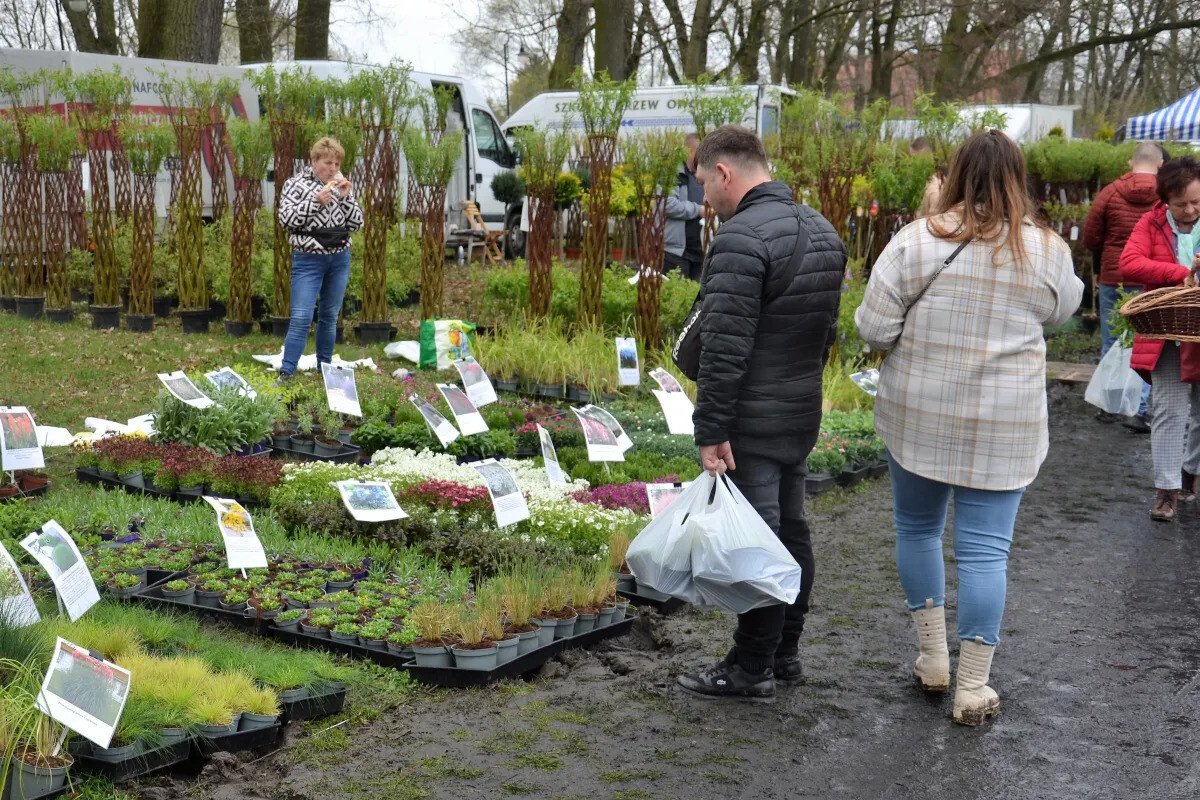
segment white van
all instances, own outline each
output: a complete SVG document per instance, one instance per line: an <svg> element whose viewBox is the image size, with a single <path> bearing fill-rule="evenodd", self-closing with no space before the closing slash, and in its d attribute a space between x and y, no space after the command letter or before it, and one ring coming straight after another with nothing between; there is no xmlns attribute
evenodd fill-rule
<svg viewBox="0 0 1200 800"><path fill-rule="evenodd" d="M115 66L132 79L131 105L133 113L144 115L160 114L165 116L168 111L161 96L157 73L165 72L180 77L192 76L198 79L234 78L240 82L241 91L229 110L232 116L257 120L260 116L254 88L241 68L197 63L115 56L67 51L35 50L0 48L0 67L12 67L19 72L52 71L70 68L73 72L111 71ZM159 218L166 218L170 182L169 171L164 166L157 179L156 205ZM212 154L206 150L204 154L206 168L202 170L203 214L211 217L211 184L207 167ZM64 97L52 96L45 98L52 110L66 114L70 111ZM234 190L231 175L227 172L227 196L232 200ZM90 190L87 160L83 164L85 192ZM7 97L0 97L0 108L6 108L10 102Z"/></svg>
<svg viewBox="0 0 1200 800"><path fill-rule="evenodd" d="M465 201L471 200L476 203L485 222L497 230L505 222L504 205L496 200L491 191L491 180L497 173L514 168L516 159L488 105L486 98L476 86L462 78L414 71L410 79L420 89L430 91L436 87L450 87L455 93L448 115L447 128L464 131L464 148L457 164L446 197L446 237L451 243L462 239L469 228L463 210ZM298 61L275 64L278 70L294 65L310 71L317 78L347 80L361 70L371 69L372 65L335 61ZM406 165L401 151L399 175L401 198L407 188ZM269 204L273 198L273 185L267 184L263 200ZM249 71L264 69L264 64L244 66ZM409 124L421 124L419 115L415 114Z"/></svg>
<svg viewBox="0 0 1200 800"><path fill-rule="evenodd" d="M637 88L622 118L619 135L626 136L636 131L649 130L691 132L695 130L695 122L687 107L694 89L687 86L656 86ZM579 113L579 93L574 91L545 92L532 99L510 116L501 127L505 136L511 138L515 130L528 127L551 128L561 126L569 117L573 131L581 133L584 125ZM703 90L710 95L723 95L735 91L743 92L752 99L741 124L762 136L778 134L781 106L787 97L795 96L795 91L783 85L752 84L739 87L712 85ZM522 206L509 207L505 225L509 233L508 240L509 252L513 255L523 255L524 235L521 230Z"/></svg>

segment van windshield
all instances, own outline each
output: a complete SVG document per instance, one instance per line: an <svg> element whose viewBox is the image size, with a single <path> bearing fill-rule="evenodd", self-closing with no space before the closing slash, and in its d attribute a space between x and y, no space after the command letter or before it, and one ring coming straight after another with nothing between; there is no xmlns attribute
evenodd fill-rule
<svg viewBox="0 0 1200 800"><path fill-rule="evenodd" d="M511 168L515 163L508 145L493 118L485 109L472 108L472 119L478 153L482 157L487 158L503 166Z"/></svg>

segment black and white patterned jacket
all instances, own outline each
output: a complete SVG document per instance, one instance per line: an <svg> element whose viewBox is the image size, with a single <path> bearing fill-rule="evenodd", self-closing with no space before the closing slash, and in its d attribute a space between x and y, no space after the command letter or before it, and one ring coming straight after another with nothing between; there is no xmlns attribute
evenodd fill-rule
<svg viewBox="0 0 1200 800"><path fill-rule="evenodd" d="M363 213L352 192L343 198L336 188L332 190L333 201L323 206L315 195L325 186L316 176L311 167L306 165L284 183L277 205L279 224L293 233L288 237L293 251L308 253L328 253L339 252L346 247L329 250L322 247L313 237L293 232L320 228L346 228L350 231L358 230L363 224Z"/></svg>

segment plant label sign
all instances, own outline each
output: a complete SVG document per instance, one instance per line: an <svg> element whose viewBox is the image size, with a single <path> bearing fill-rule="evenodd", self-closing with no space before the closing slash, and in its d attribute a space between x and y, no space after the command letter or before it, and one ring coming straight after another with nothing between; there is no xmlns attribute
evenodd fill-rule
<svg viewBox="0 0 1200 800"><path fill-rule="evenodd" d="M448 404L463 435L471 435L488 431L489 429L476 407L466 393L456 385L442 384L436 384L439 391Z"/></svg>
<svg viewBox="0 0 1200 800"><path fill-rule="evenodd" d="M257 393L242 376L241 376L230 367L226 366L218 370L205 373L205 377L214 385L222 388L235 390L251 399L257 398Z"/></svg>
<svg viewBox="0 0 1200 800"><path fill-rule="evenodd" d="M667 423L669 432L675 435L694 435L693 419L694 407L687 395L681 392L671 392L655 389L653 393L660 403Z"/></svg>
<svg viewBox="0 0 1200 800"><path fill-rule="evenodd" d="M424 420L441 443L444 448L454 442L460 435L459 430L443 416L428 402L413 395L408 398L420 412Z"/></svg>
<svg viewBox="0 0 1200 800"><path fill-rule="evenodd" d="M131 672L58 636L52 659L36 702L37 708L51 718L102 748L109 747L130 691Z"/></svg>
<svg viewBox="0 0 1200 800"><path fill-rule="evenodd" d="M36 623L41 619L29 589L19 568L7 549L0 542L0 625L11 627L23 627Z"/></svg>
<svg viewBox="0 0 1200 800"><path fill-rule="evenodd" d="M661 390L668 393L684 393L684 389L677 379L669 372L661 367L657 367L648 373L658 384Z"/></svg>
<svg viewBox="0 0 1200 800"><path fill-rule="evenodd" d="M384 481L367 481L343 480L332 484L337 488L345 506L355 520L366 522L377 522L403 519L408 517L407 513L399 506L390 484Z"/></svg>
<svg viewBox="0 0 1200 800"><path fill-rule="evenodd" d="M551 485L565 485L570 482L562 469L557 458L556 450L549 431L538 423L537 428L539 435L542 453L548 478Z"/></svg>
<svg viewBox="0 0 1200 800"><path fill-rule="evenodd" d="M583 428L589 461L596 462L624 462L624 453L615 434L602 422L592 416L584 414L582 410L575 408L571 408Z"/></svg>
<svg viewBox="0 0 1200 800"><path fill-rule="evenodd" d="M322 362L321 367L329 408L333 411L361 418L363 416L357 390L354 370L346 367L338 366Z"/></svg>
<svg viewBox="0 0 1200 800"><path fill-rule="evenodd" d="M170 373L157 373L158 378L172 395L181 401L198 409L203 409L214 405L214 401L198 389L192 381L181 370Z"/></svg>
<svg viewBox="0 0 1200 800"><path fill-rule="evenodd" d="M52 520L44 524L40 531L35 531L21 540L20 545L46 570L71 621L76 621L99 600L99 593L85 561L70 535L56 521Z"/></svg>
<svg viewBox="0 0 1200 800"><path fill-rule="evenodd" d="M654 520L667 510L675 501L692 483L666 483L646 484L646 488L651 516Z"/></svg>
<svg viewBox="0 0 1200 800"><path fill-rule="evenodd" d="M615 337L618 367L618 382L620 386L633 386L640 385L640 367L636 340L631 337Z"/></svg>
<svg viewBox="0 0 1200 800"><path fill-rule="evenodd" d="M633 447L633 442L624 430L622 426L611 413L597 406L590 404L580 409L578 413L594 419L607 427L617 439L619 445L623 454Z"/></svg>
<svg viewBox="0 0 1200 800"><path fill-rule="evenodd" d="M503 528L528 519L530 515L527 503L514 475L505 467L492 459L471 464L485 481L492 500L498 526Z"/></svg>
<svg viewBox="0 0 1200 800"><path fill-rule="evenodd" d="M10 407L0 406L0 466L7 471L43 468L45 464L42 448L38 438L37 428L30 412L23 406Z"/></svg>
<svg viewBox="0 0 1200 800"><path fill-rule="evenodd" d="M498 399L491 381L484 370L472 356L453 363L461 378L467 395L476 408L493 403Z"/></svg>
<svg viewBox="0 0 1200 800"><path fill-rule="evenodd" d="M251 514L234 500L205 496L204 500L216 511L218 526L226 549L228 566L232 569L266 568L268 564L264 549L254 530Z"/></svg>

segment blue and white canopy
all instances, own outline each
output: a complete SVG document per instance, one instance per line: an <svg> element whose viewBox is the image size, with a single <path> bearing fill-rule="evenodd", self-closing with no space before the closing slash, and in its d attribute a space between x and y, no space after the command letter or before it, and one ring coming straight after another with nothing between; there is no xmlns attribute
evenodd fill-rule
<svg viewBox="0 0 1200 800"><path fill-rule="evenodd" d="M1141 116L1129 118L1126 129L1126 138L1131 140L1150 141L1179 140L1200 140L1200 87L1179 100L1163 108Z"/></svg>

